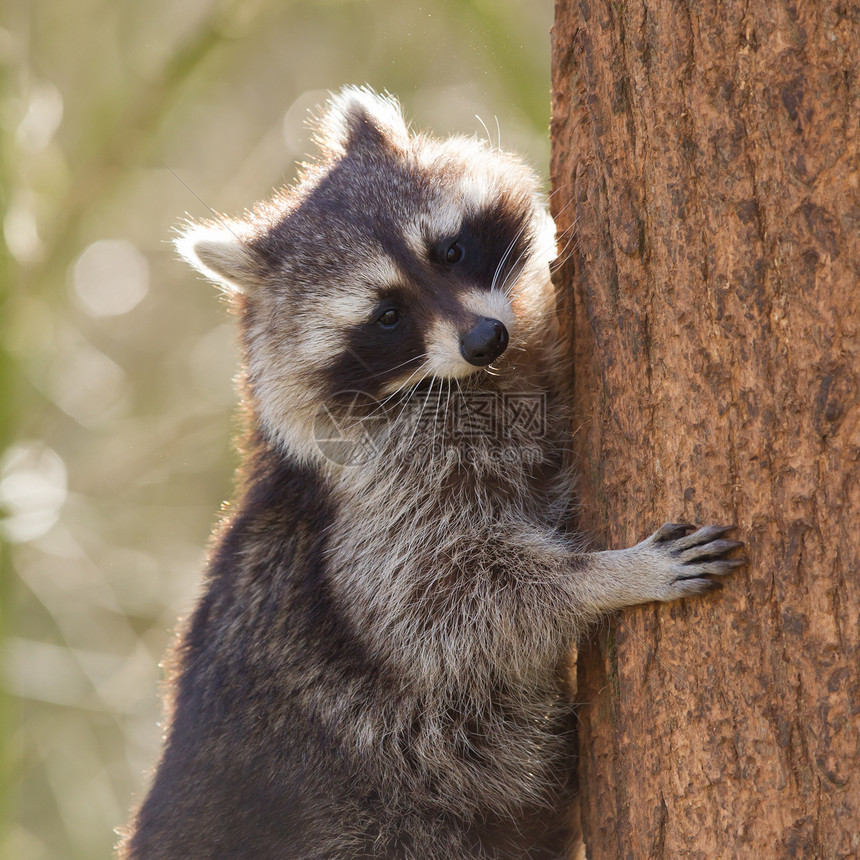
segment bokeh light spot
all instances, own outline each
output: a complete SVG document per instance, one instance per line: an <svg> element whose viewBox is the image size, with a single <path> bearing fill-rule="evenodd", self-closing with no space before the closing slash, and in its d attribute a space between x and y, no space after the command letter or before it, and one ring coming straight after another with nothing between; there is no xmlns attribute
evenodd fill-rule
<svg viewBox="0 0 860 860"><path fill-rule="evenodd" d="M23 148L31 152L40 152L47 147L60 125L63 116L64 104L62 94L52 82L42 80L31 83L27 110L16 132L16 142Z"/></svg>
<svg viewBox="0 0 860 860"><path fill-rule="evenodd" d="M53 450L42 442L34 441L16 445L7 450L0 465L0 503L5 514L0 524L5 537L12 542L22 542L31 540L45 534L56 522L67 495L67 472L64 460Z"/></svg>
<svg viewBox="0 0 860 860"><path fill-rule="evenodd" d="M149 290L149 268L146 258L132 243L124 240L101 240L87 246L74 265L72 282L75 298L83 310L93 317L113 316L129 312L143 300Z"/></svg>

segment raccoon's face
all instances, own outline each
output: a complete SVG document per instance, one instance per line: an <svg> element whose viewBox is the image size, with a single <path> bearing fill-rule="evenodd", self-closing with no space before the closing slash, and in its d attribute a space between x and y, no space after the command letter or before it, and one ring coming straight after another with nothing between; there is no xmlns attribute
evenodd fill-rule
<svg viewBox="0 0 860 860"><path fill-rule="evenodd" d="M534 175L518 160L470 139L437 140L408 132L396 102L365 90L347 89L333 100L320 124L319 139L323 156L293 188L257 208L244 219L191 226L176 244L185 259L234 294L241 316L249 387L258 414L269 431L299 453L319 407L333 408L357 391L379 401L430 380L447 380L505 371L535 329L547 324L549 263L555 253L551 224L540 200Z"/></svg>

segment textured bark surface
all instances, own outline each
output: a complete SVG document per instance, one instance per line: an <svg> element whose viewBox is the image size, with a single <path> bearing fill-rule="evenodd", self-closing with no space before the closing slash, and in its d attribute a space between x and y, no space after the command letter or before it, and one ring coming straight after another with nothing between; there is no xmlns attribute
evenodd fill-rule
<svg viewBox="0 0 860 860"><path fill-rule="evenodd" d="M572 296L583 526L613 547L629 546L666 520L737 523L751 561L719 593L673 605L636 607L609 621L580 652L582 820L589 858L843 858L860 856L860 216L860 4L854 1L559 0L554 31L553 206L560 228L576 231L570 260L557 275Z"/></svg>

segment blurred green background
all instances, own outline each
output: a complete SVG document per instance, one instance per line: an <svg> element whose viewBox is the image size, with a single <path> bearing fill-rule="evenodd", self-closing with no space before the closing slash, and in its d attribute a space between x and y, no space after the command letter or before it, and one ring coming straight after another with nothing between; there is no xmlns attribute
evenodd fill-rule
<svg viewBox="0 0 860 860"><path fill-rule="evenodd" d="M3 246L0 261L0 494L2 533L3 822L0 856L14 860L109 858L115 834L140 796L160 743L159 665L178 621L193 606L208 534L232 482L236 352L224 308L212 288L179 263L168 242L180 218L241 210L293 176L295 162L311 152L306 113L344 83L365 83L398 94L417 128L485 135L524 155L546 176L548 160L550 0L449 0L427 5L371 0L213 2L209 0L6 0L0 16L0 192Z"/></svg>

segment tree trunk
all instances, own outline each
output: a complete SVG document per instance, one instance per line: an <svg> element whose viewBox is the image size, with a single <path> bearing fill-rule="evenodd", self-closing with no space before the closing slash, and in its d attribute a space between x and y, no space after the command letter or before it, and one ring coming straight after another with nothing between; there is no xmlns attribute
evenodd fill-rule
<svg viewBox="0 0 860 860"><path fill-rule="evenodd" d="M727 580L722 592L675 604L641 606L611 618L579 652L581 814L588 858L843 858L860 856L860 328L860 8L856 0L809 2L783 0L558 0L553 49L553 210L571 242L557 278L572 297L582 526L612 547L630 546L666 520L736 523L751 563Z"/></svg>

